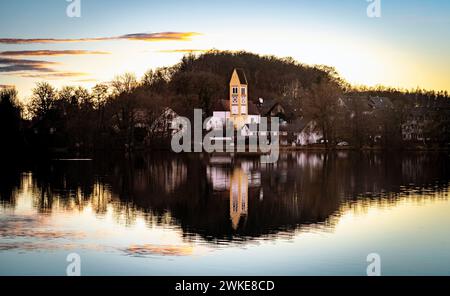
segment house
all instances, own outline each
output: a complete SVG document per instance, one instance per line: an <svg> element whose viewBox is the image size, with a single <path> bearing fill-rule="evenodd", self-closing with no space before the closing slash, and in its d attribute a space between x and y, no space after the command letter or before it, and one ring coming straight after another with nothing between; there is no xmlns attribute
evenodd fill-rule
<svg viewBox="0 0 450 296"><path fill-rule="evenodd" d="M271 123L270 119L275 117L279 118L279 134L277 135L279 138L279 143L282 145L289 145L289 138L288 140L289 133L289 127L288 118L294 117L293 114L289 114L286 107L281 103L275 100L271 99L266 99L260 98L258 104L258 108L262 116L268 119L269 127Z"/></svg>
<svg viewBox="0 0 450 296"><path fill-rule="evenodd" d="M165 140L170 139L172 135L180 131L172 128L172 124L173 120L180 116L176 112L168 107L164 107L158 116L155 114L151 117L149 110L143 109L137 109L133 111L134 140L135 144L139 145L152 143L156 139ZM118 131L118 126L113 127Z"/></svg>
<svg viewBox="0 0 450 296"><path fill-rule="evenodd" d="M405 121L402 125L402 137L404 141L418 141L422 142L426 140L428 141L431 139L426 138L426 135L425 135L427 127L433 120L434 111L426 107L417 107L412 109L406 117Z"/></svg>
<svg viewBox="0 0 450 296"><path fill-rule="evenodd" d="M260 125L262 116L268 119L268 129L271 130L271 122L270 118L279 117L279 132L274 132L279 139L280 145L287 145L292 142L296 144L304 145L315 144L323 137L313 120L305 122L305 119L295 119L294 112L285 107L281 102L272 99L266 100L260 98L257 105L248 99L248 82L244 72L240 69L234 69L229 84L230 89L229 96L229 100L220 100L215 102L212 109L214 110L212 116L206 122L206 130L223 130L228 121L232 123L235 129L241 136L246 137L265 136L269 137L270 133L262 131L254 131L250 128L252 124Z"/></svg>
<svg viewBox="0 0 450 296"><path fill-rule="evenodd" d="M276 101L277 100L269 99L264 99L260 98L259 100L258 107L260 111L261 116L264 116L269 118L272 117L276 117L280 118L280 122L285 121L287 121L287 114L286 109L281 103Z"/></svg>
<svg viewBox="0 0 450 296"><path fill-rule="evenodd" d="M381 111L391 109L395 108L394 107L394 105L390 98L386 97L381 97L377 96L371 97L373 96L369 96L367 99L367 112L369 113L375 111Z"/></svg>
<svg viewBox="0 0 450 296"><path fill-rule="evenodd" d="M168 107L166 107L150 126L151 133L158 135L165 136L172 135L178 132L178 130L172 128L172 121L180 116L172 109Z"/></svg>
<svg viewBox="0 0 450 296"><path fill-rule="evenodd" d="M293 144L302 146L306 146L320 143L323 138L323 134L315 121L304 117L296 119L289 125L288 130L291 136L292 142Z"/></svg>
<svg viewBox="0 0 450 296"><path fill-rule="evenodd" d="M229 100L218 100L213 106L213 114L211 118L207 121L206 125L206 129L209 130L217 130L222 129L226 125L226 121L230 119L229 102Z"/></svg>
<svg viewBox="0 0 450 296"><path fill-rule="evenodd" d="M392 102L389 98L385 97L381 97L375 96L377 97L371 97L368 99L368 103L369 107L373 110L377 110L390 109L394 108L394 106Z"/></svg>

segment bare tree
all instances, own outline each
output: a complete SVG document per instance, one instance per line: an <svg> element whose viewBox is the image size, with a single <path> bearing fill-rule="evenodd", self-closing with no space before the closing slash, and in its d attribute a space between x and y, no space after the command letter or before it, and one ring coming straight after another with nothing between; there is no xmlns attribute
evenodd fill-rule
<svg viewBox="0 0 450 296"><path fill-rule="evenodd" d="M339 118L339 99L342 95L342 91L338 83L329 79L322 79L322 80L312 85L310 89L306 91L303 102L303 112L314 119L322 131L326 148L329 148L329 143L334 144L336 139L336 123Z"/></svg>
<svg viewBox="0 0 450 296"><path fill-rule="evenodd" d="M49 111L50 111L56 107L57 93L54 87L49 84L50 83L44 82L39 82L33 90L32 96L28 106L28 110L32 117L35 118L43 117L47 115Z"/></svg>
<svg viewBox="0 0 450 296"><path fill-rule="evenodd" d="M119 95L125 93L132 93L138 86L139 85L137 79L135 75L131 73L126 73L124 74L116 77L111 83L113 90L114 94L118 96Z"/></svg>

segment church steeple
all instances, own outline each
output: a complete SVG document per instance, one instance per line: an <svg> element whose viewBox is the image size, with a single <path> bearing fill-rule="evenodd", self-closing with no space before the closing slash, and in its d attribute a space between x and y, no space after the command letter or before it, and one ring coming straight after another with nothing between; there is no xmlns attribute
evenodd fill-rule
<svg viewBox="0 0 450 296"><path fill-rule="evenodd" d="M231 77L230 84L230 116L236 128L241 128L245 124L248 114L248 85L246 76L242 69L234 69Z"/></svg>

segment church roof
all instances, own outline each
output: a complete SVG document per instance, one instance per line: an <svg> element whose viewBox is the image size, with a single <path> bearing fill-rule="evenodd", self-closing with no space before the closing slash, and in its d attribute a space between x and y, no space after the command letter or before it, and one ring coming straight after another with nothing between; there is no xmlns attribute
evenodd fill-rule
<svg viewBox="0 0 450 296"><path fill-rule="evenodd" d="M236 68L235 70L238 76L239 80L241 84L248 85L247 79L243 69L240 68Z"/></svg>

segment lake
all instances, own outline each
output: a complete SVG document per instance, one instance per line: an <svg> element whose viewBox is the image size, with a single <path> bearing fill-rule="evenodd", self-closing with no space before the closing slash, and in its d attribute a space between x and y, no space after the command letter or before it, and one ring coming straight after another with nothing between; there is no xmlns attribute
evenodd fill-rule
<svg viewBox="0 0 450 296"><path fill-rule="evenodd" d="M261 164L258 158L217 157L201 154L176 154L157 152L130 156L103 155L89 159L64 159L44 161L28 161L18 165L3 165L0 170L0 275L66 275L68 253L80 254L82 275L366 275L367 256L372 253L380 254L382 275L450 275L450 156L442 153L398 153L394 154L343 152L330 153L284 152L276 164Z"/></svg>

